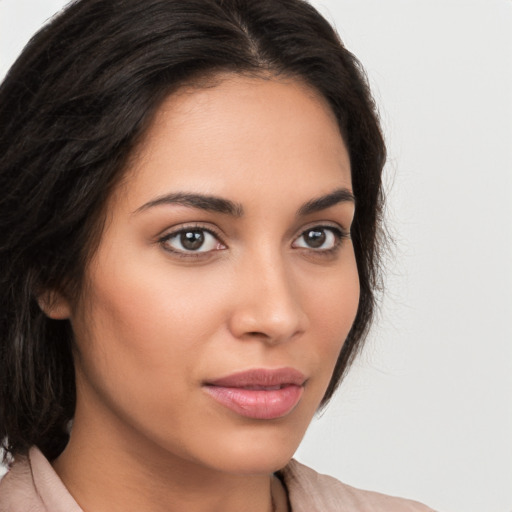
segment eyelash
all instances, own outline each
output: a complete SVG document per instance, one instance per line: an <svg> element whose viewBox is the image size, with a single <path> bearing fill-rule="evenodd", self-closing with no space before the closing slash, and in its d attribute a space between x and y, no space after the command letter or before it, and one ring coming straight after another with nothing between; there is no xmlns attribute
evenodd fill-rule
<svg viewBox="0 0 512 512"><path fill-rule="evenodd" d="M321 225L313 225L303 229L300 235L294 239L293 243L305 236L308 232L317 231L327 231L333 234L335 240L333 246L327 249L316 249L309 247L297 247L297 249L302 249L318 257L332 257L338 252L344 239L350 238L350 234L346 231L338 226L319 224Z"/></svg>
<svg viewBox="0 0 512 512"><path fill-rule="evenodd" d="M180 258L189 259L203 258L209 255L213 252L227 248L221 237L216 231L201 225L192 225L183 227L166 234L158 239L158 243L167 251ZM205 251L181 250L174 249L168 245L169 241L185 233L191 232L198 232L207 233L216 239L216 241L224 248ZM337 253L344 239L350 238L350 234L346 231L338 226L315 224L301 231L300 235L295 238L292 245L298 240L303 237L309 232L315 231L329 231L335 238L333 247L326 249L317 249L305 247L294 247L297 249L308 251L316 256L323 257L328 257Z"/></svg>
<svg viewBox="0 0 512 512"><path fill-rule="evenodd" d="M227 246L223 241L221 236L217 232L210 228L207 228L201 225L192 225L188 226L185 226L166 234L159 239L158 242L165 250L180 258L188 259L203 258L216 250L204 251L183 251L175 249L166 244L174 238L176 238L185 233L192 232L200 232L209 234L216 239L218 243L225 247ZM215 249L219 251L223 249Z"/></svg>

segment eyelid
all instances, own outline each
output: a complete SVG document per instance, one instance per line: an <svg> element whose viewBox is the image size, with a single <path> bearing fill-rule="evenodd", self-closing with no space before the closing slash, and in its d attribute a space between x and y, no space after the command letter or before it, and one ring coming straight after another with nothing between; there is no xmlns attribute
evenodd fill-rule
<svg viewBox="0 0 512 512"><path fill-rule="evenodd" d="M184 258L205 258L220 250L228 249L228 245L224 242L224 237L216 226L206 225L200 222L192 222L181 224L168 228L156 237L155 242L163 246L163 249L176 256ZM183 232L196 230L207 232L212 236L223 246L222 249L214 249L206 251L190 251L175 249L168 246L164 246L164 243ZM335 253L340 247L343 239L350 238L350 230L345 229L340 223L331 221L315 221L301 227L293 239L292 243L292 247L296 240L305 235L306 232L316 228L319 229L330 230L338 240L336 244L331 248L325 249L319 249L303 247L294 247L297 249L311 252L320 255L326 255Z"/></svg>
<svg viewBox="0 0 512 512"><path fill-rule="evenodd" d="M197 258L206 257L219 250L223 250L228 247L223 240L223 238L218 229L215 228L210 225L206 226L204 224L196 222L180 224L171 228L169 228L157 237L156 242L162 246L165 251L182 258ZM206 251L188 251L171 248L170 246L164 246L165 242L166 242L182 233L188 231L204 231L214 237L223 247L222 249L214 249Z"/></svg>
<svg viewBox="0 0 512 512"><path fill-rule="evenodd" d="M338 251L344 239L350 239L350 231L346 229L338 223L330 221L317 221L305 226L301 227L300 232L293 238L292 247L295 242L302 237L309 231L316 229L323 230L328 230L332 232L337 239L337 241L333 247L326 249L319 249L311 247L305 247L299 246L293 248L310 252L319 255L331 255Z"/></svg>
<svg viewBox="0 0 512 512"><path fill-rule="evenodd" d="M164 238L168 238L179 233L183 231L192 230L203 230L210 233L221 241L225 246L223 239L224 236L221 231L218 227L208 222L198 221L192 221L190 222L181 222L172 226L169 226L160 232L155 238L156 242L157 241Z"/></svg>
<svg viewBox="0 0 512 512"><path fill-rule="evenodd" d="M338 232L343 238L350 237L350 229L346 229L343 225L337 222L331 221L320 221L322 220L309 223L299 229L297 233L294 238L294 240L302 235L306 232L315 228L322 229L329 229Z"/></svg>

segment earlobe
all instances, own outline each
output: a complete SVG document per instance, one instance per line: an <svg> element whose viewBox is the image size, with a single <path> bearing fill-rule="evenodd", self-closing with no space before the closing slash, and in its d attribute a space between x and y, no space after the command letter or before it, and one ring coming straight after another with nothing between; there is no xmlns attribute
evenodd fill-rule
<svg viewBox="0 0 512 512"><path fill-rule="evenodd" d="M42 311L50 318L56 320L60 320L69 319L71 312L69 302L61 293L54 290L48 290L39 295L37 299L38 304Z"/></svg>

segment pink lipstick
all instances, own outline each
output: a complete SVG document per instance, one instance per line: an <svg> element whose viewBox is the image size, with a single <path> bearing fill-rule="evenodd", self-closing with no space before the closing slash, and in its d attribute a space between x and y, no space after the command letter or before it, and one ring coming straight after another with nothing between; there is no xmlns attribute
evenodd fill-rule
<svg viewBox="0 0 512 512"><path fill-rule="evenodd" d="M237 373L211 381L205 382L204 389L216 401L242 416L255 419L274 419L282 417L291 412L298 403L303 394L306 377L300 372L292 368L284 368L276 370L256 369Z"/></svg>

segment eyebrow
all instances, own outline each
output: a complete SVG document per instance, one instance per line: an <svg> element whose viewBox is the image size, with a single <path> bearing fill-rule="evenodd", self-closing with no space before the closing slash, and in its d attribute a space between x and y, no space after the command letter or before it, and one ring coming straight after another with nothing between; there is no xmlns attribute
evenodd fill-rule
<svg viewBox="0 0 512 512"><path fill-rule="evenodd" d="M134 211L134 214L161 205L176 204L184 206L229 215L235 217L239 217L243 216L244 212L243 206L239 203L226 199L220 197L195 193L178 192L164 195L157 198L146 203ZM311 200L305 203L298 209L297 214L298 217L304 216L327 209L340 203L347 202L355 203L355 198L352 192L345 188L339 188L330 193Z"/></svg>
<svg viewBox="0 0 512 512"><path fill-rule="evenodd" d="M229 215L235 217L241 217L243 214L243 208L241 204L219 197L194 193L184 193L179 192L164 195L146 203L133 212L137 213L152 207L167 204L176 204L188 207Z"/></svg>
<svg viewBox="0 0 512 512"><path fill-rule="evenodd" d="M340 203L348 202L355 203L355 198L352 192L345 188L339 188L326 195L310 200L300 207L297 213L298 216L303 216L318 212L327 209Z"/></svg>

